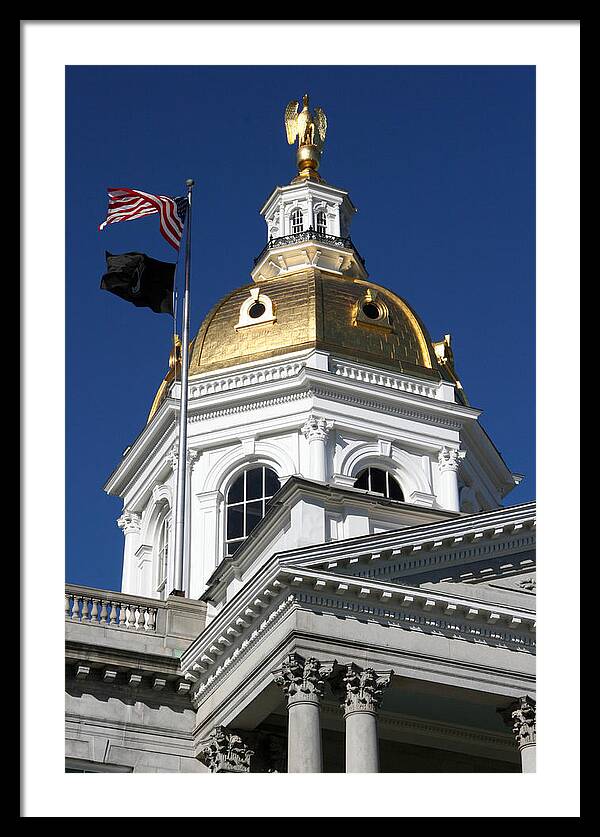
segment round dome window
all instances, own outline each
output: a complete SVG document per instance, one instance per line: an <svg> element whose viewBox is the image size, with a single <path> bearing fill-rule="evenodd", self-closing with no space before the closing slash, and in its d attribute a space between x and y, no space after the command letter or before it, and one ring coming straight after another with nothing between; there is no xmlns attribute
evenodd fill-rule
<svg viewBox="0 0 600 837"><path fill-rule="evenodd" d="M248 312L249 317L253 319L257 319L264 315L266 309L264 305L260 302L256 301L251 306Z"/></svg>
<svg viewBox="0 0 600 837"><path fill-rule="evenodd" d="M380 319L383 315L383 311L378 305L373 302L367 301L362 306L362 310L365 316L370 319L375 320Z"/></svg>

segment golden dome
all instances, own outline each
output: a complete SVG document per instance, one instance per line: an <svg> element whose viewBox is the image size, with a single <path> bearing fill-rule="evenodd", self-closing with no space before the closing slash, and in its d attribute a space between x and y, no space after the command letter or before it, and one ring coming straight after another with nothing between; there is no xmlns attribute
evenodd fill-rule
<svg viewBox="0 0 600 837"><path fill-rule="evenodd" d="M371 282L326 274L317 269L307 269L283 278L276 278L260 282L258 298L256 284L245 285L227 295L207 315L195 339L190 361L190 375L311 348L320 349L361 361L431 378L437 365L431 341L422 323L406 303L392 292ZM261 301L266 297L272 304L273 318L266 322L240 327L240 309L251 296ZM364 315L365 306L371 317Z"/></svg>
<svg viewBox="0 0 600 837"><path fill-rule="evenodd" d="M341 357L431 380L448 379L447 366L439 362L435 347L425 327L409 305L393 292L370 281L333 275L312 267L283 277L247 284L231 292L218 302L207 315L190 347L190 376L312 348L330 352ZM256 302L271 315L264 321L243 320L243 312ZM170 370L156 395L148 420L152 417L166 396L173 374Z"/></svg>

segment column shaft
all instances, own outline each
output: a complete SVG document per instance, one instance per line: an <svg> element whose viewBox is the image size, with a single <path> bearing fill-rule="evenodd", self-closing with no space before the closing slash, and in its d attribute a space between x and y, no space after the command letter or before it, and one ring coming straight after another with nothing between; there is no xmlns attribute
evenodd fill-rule
<svg viewBox="0 0 600 837"><path fill-rule="evenodd" d="M379 773L378 737L377 730L377 720L375 712L361 711L347 713L345 721L346 741L346 773Z"/></svg>
<svg viewBox="0 0 600 837"><path fill-rule="evenodd" d="M322 482L326 481L327 476L326 471L326 444L325 439L318 438L314 438L309 441L309 456L310 474L311 478Z"/></svg>
<svg viewBox="0 0 600 837"><path fill-rule="evenodd" d="M320 709L318 700L298 700L294 702L293 698L288 705L288 773L322 773L322 755L320 721Z"/></svg>
<svg viewBox="0 0 600 837"><path fill-rule="evenodd" d="M441 472L441 477L443 489L443 502L444 508L454 511L460 511L457 471L450 469Z"/></svg>
<svg viewBox="0 0 600 837"><path fill-rule="evenodd" d="M536 745L535 744L530 744L520 748L522 771L522 773L536 773Z"/></svg>

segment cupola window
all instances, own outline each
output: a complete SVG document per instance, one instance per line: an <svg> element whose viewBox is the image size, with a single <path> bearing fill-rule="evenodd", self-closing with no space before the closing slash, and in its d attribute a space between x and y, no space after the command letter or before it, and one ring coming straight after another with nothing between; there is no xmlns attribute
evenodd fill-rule
<svg viewBox="0 0 600 837"><path fill-rule="evenodd" d="M170 535L171 525L171 518L169 514L163 521L159 531L157 555L157 591L160 593L162 598L166 598L168 592L167 589L169 558Z"/></svg>
<svg viewBox="0 0 600 837"><path fill-rule="evenodd" d="M316 217L316 230L318 234L326 235L327 231L327 217L325 211L318 211Z"/></svg>
<svg viewBox="0 0 600 837"><path fill-rule="evenodd" d="M366 491L392 500L403 501L404 497L401 487L395 477L387 471L378 468L368 467L359 473L354 484L355 487Z"/></svg>
<svg viewBox="0 0 600 837"><path fill-rule="evenodd" d="M302 232L304 227L303 220L303 212L299 209L295 209L291 214L291 233L294 234Z"/></svg>
<svg viewBox="0 0 600 837"><path fill-rule="evenodd" d="M232 555L246 539L252 530L260 521L264 517L269 501L280 487L280 482L276 473L265 465L246 470L238 476L227 492L226 505L226 555Z"/></svg>

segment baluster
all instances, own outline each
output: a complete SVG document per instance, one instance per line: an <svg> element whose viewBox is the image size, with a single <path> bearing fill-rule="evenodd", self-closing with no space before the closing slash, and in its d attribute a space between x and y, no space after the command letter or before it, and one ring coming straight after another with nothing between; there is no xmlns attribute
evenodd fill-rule
<svg viewBox="0 0 600 837"><path fill-rule="evenodd" d="M149 616L148 608L144 608L140 615L140 627L143 627L144 631L148 630L148 626Z"/></svg>
<svg viewBox="0 0 600 837"><path fill-rule="evenodd" d="M79 621L79 610L80 598L77 594L73 594L73 607L71 617L74 620Z"/></svg>
<svg viewBox="0 0 600 837"><path fill-rule="evenodd" d="M107 602L102 598L101 603L100 624L107 624L107 618L108 614L107 607Z"/></svg>
<svg viewBox="0 0 600 837"><path fill-rule="evenodd" d="M154 631L156 623L156 608L148 608L148 619L146 629Z"/></svg>
<svg viewBox="0 0 600 837"><path fill-rule="evenodd" d="M126 627L129 628L133 626L135 619L135 610L133 605L127 603L126 610Z"/></svg>
<svg viewBox="0 0 600 837"><path fill-rule="evenodd" d="M118 624L117 617L117 603L113 601L109 603L111 608L110 615L109 625L113 626Z"/></svg>
<svg viewBox="0 0 600 837"><path fill-rule="evenodd" d="M143 614L142 609L140 605L134 605L134 627L136 631L141 627L141 623L143 618Z"/></svg>
<svg viewBox="0 0 600 837"><path fill-rule="evenodd" d="M126 605L123 603L120 604L119 627L126 627Z"/></svg>
<svg viewBox="0 0 600 837"><path fill-rule="evenodd" d="M94 622L98 622L98 604L99 600L95 598L92 598L92 606L90 616L90 621Z"/></svg>
<svg viewBox="0 0 600 837"><path fill-rule="evenodd" d="M71 609L70 599L70 595L67 593L65 593L65 618L69 618Z"/></svg>
<svg viewBox="0 0 600 837"><path fill-rule="evenodd" d="M82 599L81 622L89 621L88 610L89 598L84 596Z"/></svg>

